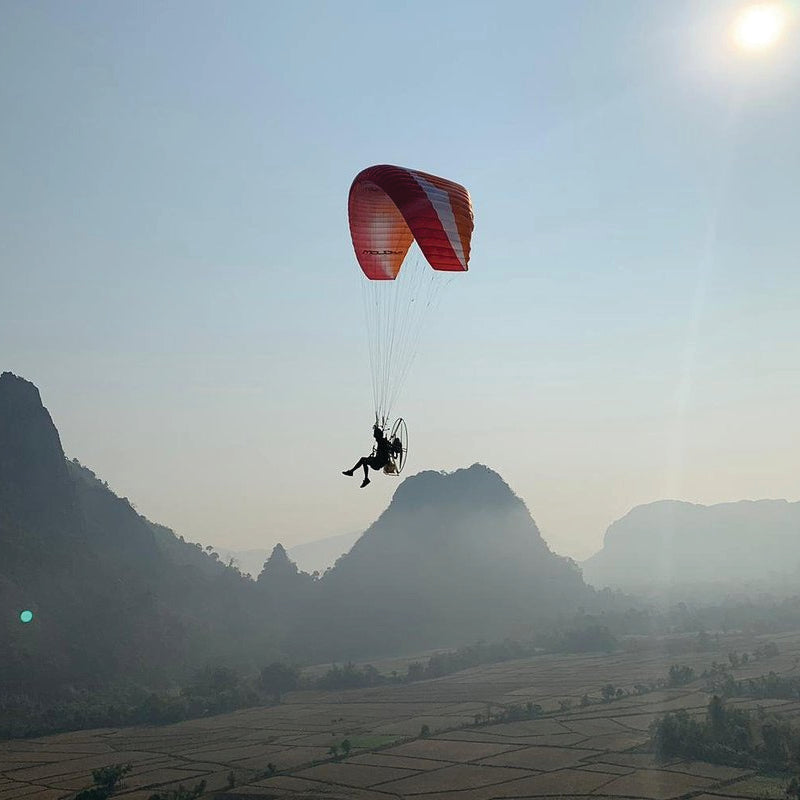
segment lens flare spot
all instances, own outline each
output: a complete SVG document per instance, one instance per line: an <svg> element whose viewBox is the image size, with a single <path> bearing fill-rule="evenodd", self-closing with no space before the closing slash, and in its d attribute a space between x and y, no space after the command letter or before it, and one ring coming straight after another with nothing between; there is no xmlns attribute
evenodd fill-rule
<svg viewBox="0 0 800 800"><path fill-rule="evenodd" d="M23 610L19 616L21 623L28 623L32 621L34 616L32 611L28 610Z"/></svg>

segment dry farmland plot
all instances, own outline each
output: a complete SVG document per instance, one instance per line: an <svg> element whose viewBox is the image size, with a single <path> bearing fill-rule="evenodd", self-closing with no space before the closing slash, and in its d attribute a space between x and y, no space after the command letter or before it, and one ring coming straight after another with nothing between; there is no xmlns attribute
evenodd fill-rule
<svg viewBox="0 0 800 800"><path fill-rule="evenodd" d="M744 771L697 762L656 763L652 754L636 749L647 740L648 725L665 711L683 708L702 715L708 700L700 681L681 689L666 689L600 703L600 689L608 682L627 691L664 678L671 663L689 664L699 672L732 650L753 650L756 641L725 637L718 652L694 652L690 637L672 642L649 640L614 655L543 656L471 669L431 681L343 692L307 692L288 695L283 704L165 726L85 731L29 740L0 742L0 800L64 800L89 783L91 770L104 765L129 762L134 766L120 795L127 800L146 800L152 792L206 780L210 793L226 790L229 772L235 773L237 785L229 794L253 799L282 797L374 800L409 797L427 800L490 800L494 798L585 797L661 800L691 796L753 798L778 793L778 785ZM782 654L734 673L746 678L768 672L791 673L800 654L800 633L775 637ZM510 705L522 706L529 701L542 705L549 714L543 718L474 726L474 718L497 714ZM333 762L328 749L347 738L353 746L348 758ZM798 713L798 703L779 701L775 709ZM431 737L418 738L422 724L430 727ZM271 778L264 775L270 762L279 772ZM593 699L589 706L579 705L584 694Z"/></svg>

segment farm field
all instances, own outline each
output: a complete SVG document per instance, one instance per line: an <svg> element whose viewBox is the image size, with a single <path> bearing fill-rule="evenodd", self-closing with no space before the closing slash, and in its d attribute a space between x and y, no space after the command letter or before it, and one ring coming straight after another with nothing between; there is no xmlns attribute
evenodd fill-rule
<svg viewBox="0 0 800 800"><path fill-rule="evenodd" d="M729 650L751 650L767 639L778 644L781 655L733 671L738 680L774 671L786 675L798 670L800 632L764 637L723 636L718 651L695 652L692 639L643 640L611 655L541 656L470 669L435 680L342 692L300 692L288 695L281 705L256 708L172 725L91 730L32 739L0 742L0 800L62 800L90 784L92 768L129 762L134 766L118 796L131 800L146 800L152 793L207 781L207 792L251 800L279 797L374 800L411 797L421 800L491 800L495 798L584 797L662 799L688 797L704 799L782 797L782 784L747 771L699 762L656 763L652 754L644 751L650 723L664 712L683 708L702 715L709 699L700 680L679 689L662 689L601 703L599 690L608 683L629 693L638 685L664 679L671 663L686 664L700 672L714 661L726 661ZM508 706L530 703L542 705L545 717L492 723ZM761 701L788 716L800 716L800 704L788 701ZM349 757L333 762L328 749L348 738L352 746ZM590 706L579 705L584 694L593 700ZM229 788L229 773L235 774L236 788ZM422 726L428 726L430 737L420 738ZM269 763L278 771L264 778Z"/></svg>

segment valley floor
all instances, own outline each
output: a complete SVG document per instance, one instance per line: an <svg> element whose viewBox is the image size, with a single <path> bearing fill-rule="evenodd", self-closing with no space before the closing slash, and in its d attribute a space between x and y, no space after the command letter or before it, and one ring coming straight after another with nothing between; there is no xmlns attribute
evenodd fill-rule
<svg viewBox="0 0 800 800"><path fill-rule="evenodd" d="M641 640L635 648L610 655L538 657L471 669L435 680L344 692L305 692L288 695L282 704L166 726L95 730L0 743L0 800L60 800L91 784L91 769L130 761L133 767L117 797L144 800L156 791L193 786L205 778L208 792L253 799L278 797L377 800L412 797L421 800L480 800L552 797L645 798L652 800L689 797L703 799L783 797L783 784L745 770L696 762L655 763L652 753L642 752L651 722L667 711L683 708L703 714L709 698L700 680L680 689L662 689L602 704L599 690L608 683L625 690L664 679L671 663L687 664L699 673L716 661L726 661L729 650L753 650L760 640L726 635L715 652L695 652L693 640ZM737 680L774 671L785 675L799 670L800 633L766 636L779 645L780 655L733 671ZM497 717L508 705L524 706L528 701L542 706L547 716L522 721L475 725L475 718ZM745 707L768 706L790 717L800 717L800 701L730 701ZM353 747L348 758L332 761L329 749L347 739ZM268 763L274 765L278 773L264 778ZM431 730L430 738L419 738L424 724ZM580 707L583 695L592 697L592 705ZM235 774L236 788L228 789L230 772Z"/></svg>

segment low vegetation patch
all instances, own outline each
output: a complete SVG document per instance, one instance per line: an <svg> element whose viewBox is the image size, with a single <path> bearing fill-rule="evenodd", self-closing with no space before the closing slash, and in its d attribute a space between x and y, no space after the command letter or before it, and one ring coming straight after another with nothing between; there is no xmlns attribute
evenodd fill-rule
<svg viewBox="0 0 800 800"><path fill-rule="evenodd" d="M738 681L727 675L720 688L722 694L726 697L739 697L768 698L794 700L800 700L800 676L781 676L771 671L766 675Z"/></svg>
<svg viewBox="0 0 800 800"><path fill-rule="evenodd" d="M547 630L528 642L509 640L492 643L482 642L432 656L425 661L409 663L405 673L384 674L372 665L334 665L318 678L304 677L299 666L278 661L265 665L257 676L245 677L228 667L208 666L198 671L186 686L169 692L152 692L137 686L110 686L101 691L86 692L61 700L24 697L0 698L0 738L22 738L76 730L146 724L170 724L190 719L226 713L248 707L280 702L286 692L308 689L331 691L374 687L394 683L399 684L442 677L465 669L547 653L609 652L617 648L617 641L609 629L592 618L579 618L566 628ZM541 712L521 708L509 710L509 719L529 718Z"/></svg>
<svg viewBox="0 0 800 800"><path fill-rule="evenodd" d="M77 793L74 800L106 800L119 789L123 787L123 777L132 770L132 764L117 764L103 767L92 771L93 786Z"/></svg>
<svg viewBox="0 0 800 800"><path fill-rule="evenodd" d="M364 735L356 735L350 737L350 742L352 749L375 749L390 745L400 741L405 738L397 735L387 734L366 734Z"/></svg>
<svg viewBox="0 0 800 800"><path fill-rule="evenodd" d="M800 731L777 714L760 709L756 712L728 707L720 696L714 696L709 703L705 717L699 719L682 710L667 714L653 724L651 730L652 744L657 756L663 760L679 757L739 767L754 768L784 772L800 770Z"/></svg>

